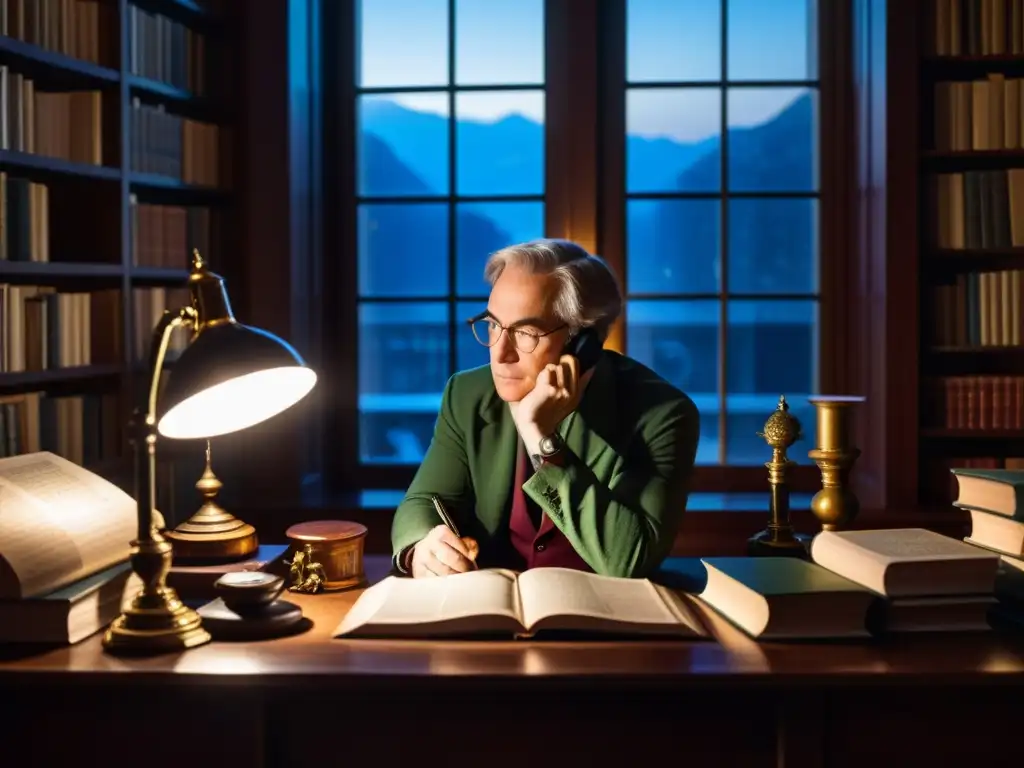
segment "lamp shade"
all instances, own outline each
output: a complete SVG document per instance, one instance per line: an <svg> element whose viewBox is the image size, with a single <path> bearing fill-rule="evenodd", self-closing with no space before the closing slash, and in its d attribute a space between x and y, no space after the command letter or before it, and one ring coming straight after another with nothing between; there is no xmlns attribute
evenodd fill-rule
<svg viewBox="0 0 1024 768"><path fill-rule="evenodd" d="M285 410L303 398L315 385L317 376L288 343L270 333L231 321L205 326L171 368L158 405L157 429L165 437L182 439L215 437L251 427Z"/></svg>

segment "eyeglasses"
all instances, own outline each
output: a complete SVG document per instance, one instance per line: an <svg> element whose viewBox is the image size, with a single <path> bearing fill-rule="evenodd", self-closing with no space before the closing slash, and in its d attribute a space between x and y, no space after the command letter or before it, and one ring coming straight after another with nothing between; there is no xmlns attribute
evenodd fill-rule
<svg viewBox="0 0 1024 768"><path fill-rule="evenodd" d="M535 351L541 338L553 334L567 326L563 324L545 333L538 333L504 325L485 313L467 321L471 328L474 336L479 343L487 347L493 347L501 337L503 331L508 333L518 351L527 354Z"/></svg>

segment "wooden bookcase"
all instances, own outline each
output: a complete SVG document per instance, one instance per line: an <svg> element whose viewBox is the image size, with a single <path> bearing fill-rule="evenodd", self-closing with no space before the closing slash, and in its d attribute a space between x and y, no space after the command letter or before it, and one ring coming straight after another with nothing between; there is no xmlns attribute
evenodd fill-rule
<svg viewBox="0 0 1024 768"><path fill-rule="evenodd" d="M948 503L956 493L948 469L955 466L1024 466L1024 321L1021 308L1024 303L1024 0L927 0L921 3L919 80L920 174L919 204L920 342L920 468L923 503Z"/></svg>
<svg viewBox="0 0 1024 768"><path fill-rule="evenodd" d="M231 200L231 86L218 81L231 54L227 22L214 5L187 0L0 0L0 326L0 455L43 449L54 450L119 481L129 476L124 426L146 383L143 358L153 324L166 306L180 307L192 247L215 259L221 254L227 225L223 212ZM163 443L160 455L173 458L173 446Z"/></svg>

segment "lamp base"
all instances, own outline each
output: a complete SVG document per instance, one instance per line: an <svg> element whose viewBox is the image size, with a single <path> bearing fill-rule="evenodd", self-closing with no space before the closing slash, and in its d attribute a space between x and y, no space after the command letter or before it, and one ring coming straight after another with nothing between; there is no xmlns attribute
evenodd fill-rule
<svg viewBox="0 0 1024 768"><path fill-rule="evenodd" d="M213 563L244 559L253 555L258 550L258 537L254 527L237 519L222 510L215 520L204 514L204 509L186 521L163 535L173 543L175 564L185 561Z"/></svg>
<svg viewBox="0 0 1024 768"><path fill-rule="evenodd" d="M205 455L205 470L195 486L204 499L204 503L194 515L171 531L166 532L165 536L173 542L175 563L186 562L213 564L244 559L254 554L258 548L258 539L254 528L234 517L217 504L216 497L223 485L211 468L211 441L207 440Z"/></svg>
<svg viewBox="0 0 1024 768"><path fill-rule="evenodd" d="M199 614L181 601L174 589L167 587L165 581L172 559L172 547L158 531L152 528L147 538L133 542L133 550L130 558L133 571L144 585L128 607L107 629L102 642L104 649L109 653L140 654L173 652L195 647L210 641L212 636L203 628Z"/></svg>
<svg viewBox="0 0 1024 768"><path fill-rule="evenodd" d="M203 627L198 613L182 603L173 589L163 587L154 595L140 594L123 614L110 625L103 638L103 649L115 654L138 654L161 653L181 651L203 645L212 639L208 631Z"/></svg>

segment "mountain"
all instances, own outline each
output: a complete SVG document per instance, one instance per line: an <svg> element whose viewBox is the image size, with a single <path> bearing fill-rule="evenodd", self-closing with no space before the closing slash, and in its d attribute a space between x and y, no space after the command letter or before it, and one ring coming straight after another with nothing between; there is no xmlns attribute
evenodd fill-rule
<svg viewBox="0 0 1024 768"><path fill-rule="evenodd" d="M495 121L459 120L456 125L456 193L466 195L541 195L544 190L544 126L518 114L512 114ZM359 174L359 192L363 195L419 195L424 184L431 194L447 194L449 190L448 120L446 116L411 109L379 95L362 99L359 116L361 137L374 136L387 144L397 158L420 182L408 187L405 179L382 178L364 167ZM669 139L629 136L626 141L627 163L627 186L630 192L670 192L679 174L717 146L717 137L690 144L676 142ZM542 236L543 219L527 207L491 203L489 214L501 218L500 225L516 242Z"/></svg>
<svg viewBox="0 0 1024 768"><path fill-rule="evenodd" d="M632 292L716 292L720 285L718 200L646 200L630 202L627 225L630 251L646 255L632 262L627 285ZM730 202L729 251L730 291L792 293L816 290L814 200L734 199ZM449 166L447 117L410 108L376 95L363 100L361 110L359 193L366 196L418 196L448 193ZM465 194L541 194L544 162L543 126L515 113L495 121L461 120L456 125L458 191ZM815 182L809 127L813 125L813 97L804 94L766 123L728 132L730 188L735 191L812 191ZM442 205L376 206L364 230L373 254L391 254L391 261L406 259L411 268L384 274L376 263L361 270L363 287L394 294L441 293L447 278L443 269L427 273L415 268L414 262L428 256L433 262L447 252L446 212ZM720 187L721 149L716 138L691 144L633 136L626 137L629 191L717 191ZM500 246L543 235L542 203L483 202L459 206L456 228L460 291L487 292L479 274L487 254Z"/></svg>
<svg viewBox="0 0 1024 768"><path fill-rule="evenodd" d="M448 289L448 270L435 267L438 263L446 265L448 250L448 214L446 205L396 204L390 202L364 207L360 220L359 275L360 293L364 295L444 295ZM401 190L406 195L428 195L432 190L420 177L401 162L388 144L373 134L363 134L361 151L362 173L370 182L368 195L387 195L386 190ZM511 243L510 236L489 219L459 208L456 221L460 254L466 254L467 258L460 258L460 280L480 282L483 258L489 253ZM427 269L417 268L417 261L431 264ZM468 256L482 254L474 259Z"/></svg>
<svg viewBox="0 0 1024 768"><path fill-rule="evenodd" d="M787 293L814 292L817 288L815 251L815 204L813 200L761 199L732 199L729 209L729 291L748 293ZM720 288L718 201L711 204L700 201L650 203L630 217L630 250L646 254L640 271L631 270L632 290L714 292ZM814 190L813 152L809 151L808 126L813 125L813 103L810 94L798 98L771 120L755 127L730 130L728 137L730 188L735 191L767 191L806 192ZM715 146L680 174L675 182L678 189L718 189L722 148Z"/></svg>

